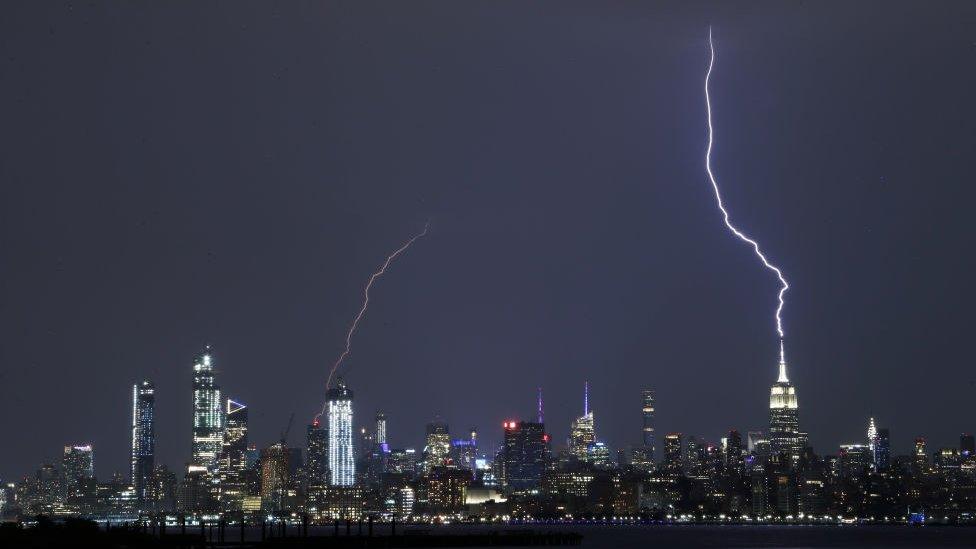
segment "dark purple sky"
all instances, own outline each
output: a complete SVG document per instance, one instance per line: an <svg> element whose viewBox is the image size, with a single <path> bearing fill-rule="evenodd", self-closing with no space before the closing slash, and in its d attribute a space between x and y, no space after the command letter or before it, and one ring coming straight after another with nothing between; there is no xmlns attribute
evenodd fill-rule
<svg viewBox="0 0 976 549"><path fill-rule="evenodd" d="M64 443L93 442L99 477L126 470L131 383L146 377L157 383L158 458L178 470L190 454L190 363L205 343L213 344L222 388L251 407L252 441L267 445L296 412L292 443L321 403L326 370L341 350L347 324L359 307L363 283L389 252L432 219L431 231L374 286L372 305L356 337L348 377L359 419L384 409L394 445L420 445L425 423L438 413L458 432L477 425L486 441L497 442L503 419L532 417L536 385L545 387L548 428L563 441L572 415L581 413L583 380L590 379L599 436L616 448L639 441L641 387L658 390L658 429L717 438L730 428L765 428L769 385L775 378L775 280L722 225L702 167L706 125L702 90L710 23L719 49L713 83L715 169L736 223L759 239L793 284L784 314L791 374L800 394L801 422L820 453L863 436L869 414L891 429L896 454L922 433L936 446L956 445L959 432L976 430L973 352L973 152L976 145L976 5L971 2L699 3L596 2L282 3L13 2L5 5L0 34L0 478L17 477L58 456Z"/></svg>

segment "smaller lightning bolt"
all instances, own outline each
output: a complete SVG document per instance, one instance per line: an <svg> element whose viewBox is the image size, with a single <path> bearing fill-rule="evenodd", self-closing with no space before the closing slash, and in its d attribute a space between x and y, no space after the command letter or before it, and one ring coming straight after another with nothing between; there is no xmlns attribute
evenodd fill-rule
<svg viewBox="0 0 976 549"><path fill-rule="evenodd" d="M413 236L399 248L389 255L379 269L371 275L364 289L364 298L361 308L350 326L345 339L345 348L331 367L325 388L328 392L333 377L336 371L342 363L351 353L351 348L352 338L367 310L370 299L370 290L376 280L384 274L394 259L407 250L416 240L427 235L429 229L430 221L428 220L424 227L423 231ZM315 417L316 421L325 413L326 405L323 405L322 409Z"/></svg>

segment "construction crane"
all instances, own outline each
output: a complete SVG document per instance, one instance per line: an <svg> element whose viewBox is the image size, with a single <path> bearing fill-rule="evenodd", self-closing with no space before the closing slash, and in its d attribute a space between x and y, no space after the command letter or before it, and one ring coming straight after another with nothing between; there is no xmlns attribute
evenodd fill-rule
<svg viewBox="0 0 976 549"><path fill-rule="evenodd" d="M286 441L292 427L295 414L292 412L289 418L289 420L285 429L281 435L280 442L283 449L286 445Z"/></svg>

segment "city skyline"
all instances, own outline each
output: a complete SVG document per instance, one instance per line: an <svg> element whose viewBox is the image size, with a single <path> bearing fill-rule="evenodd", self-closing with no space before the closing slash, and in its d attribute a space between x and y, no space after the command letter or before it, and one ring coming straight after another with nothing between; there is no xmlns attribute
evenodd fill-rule
<svg viewBox="0 0 976 549"><path fill-rule="evenodd" d="M147 379L154 384L154 462L181 471L190 454L192 357L213 343L220 393L206 402L216 421L229 397L248 406L249 437L262 449L275 442L293 412L290 443L296 446L325 396L325 378L361 301L364 282L392 249L430 220L429 234L378 281L342 376L356 392L357 429L383 410L392 446L421 448L425 426L439 415L455 430L477 426L483 448L502 443L501 421L534 420L538 387L545 392L545 425L559 445L581 413L580 388L589 380L597 433L614 448L641 443L640 389L653 388L658 457L668 432L683 432L714 442L731 430L766 430L779 349L769 333L775 288L751 255L723 229L701 164L707 140L703 84L711 25L717 50L712 95L716 136L713 163L737 225L756 237L790 277L787 360L800 403L799 428L819 452L864 440L867 417L889 430L892 454L903 453L922 435L931 448L954 446L975 421L968 406L976 389L967 336L976 299L968 290L976 265L970 249L970 151L976 147L968 122L974 117L971 31L952 2L918 10L901 3L858 3L839 16L834 8L789 3L742 11L722 2L679 6L567 4L556 16L534 8L443 5L437 18L397 5L383 21L364 6L248 8L230 15L212 6L67 6L16 3L2 22L2 138L0 262L0 428L17 451L0 455L0 479L15 479L60 456L64 445L92 444L99 472L131 474L132 386ZM223 443L214 432L206 439L211 457Z"/></svg>
<svg viewBox="0 0 976 549"><path fill-rule="evenodd" d="M406 434L400 435L397 445L387 441L387 415L378 410L369 422L354 414L353 394L341 376L326 398L326 412L308 425L304 440L298 435L288 438L294 416L279 442L298 442L288 447L306 448L309 463L321 463L312 467L329 485L352 486L356 478L355 457L364 451L363 446L374 443L388 449L395 446L421 449L425 460L430 452L441 465L456 442L450 437L448 424L438 415L426 427L426 440ZM567 426L565 444L554 444L549 438L561 428L543 427L542 387L536 388L536 423L514 415L503 420L500 440L496 443L493 429L482 430L479 439L486 456L496 447L503 453L510 444L510 434L538 428L551 448L560 448L582 460L593 460L592 447L594 443L610 452L626 452L629 460L646 459L650 462L668 463L668 441L676 436L707 443L726 440L724 436L710 438L676 429L660 430L656 420L655 389L640 389L640 435L638 441L627 442L611 441L597 433L593 409L590 405L590 382L585 380L582 389L582 413ZM249 441L248 406L227 397L222 400L213 365L215 359L210 344L193 361L192 406L194 410L186 472L205 469L219 471L221 467L241 468ZM799 430L798 397L788 377L785 357L781 352L777 365L777 375L770 391L768 423L753 430L733 427L727 432L761 434L773 454L782 452L797 463L808 444L809 433ZM155 386L150 379L132 385L131 451L128 477L138 499L155 465ZM831 448L818 449L823 452L867 446L877 462L887 463L891 454L890 427L877 428L874 416L868 416L869 425L865 440L855 438ZM974 436L965 429L948 445L934 444L921 434L910 437L915 452L921 439L931 448L952 447L956 442ZM95 453L92 443L78 442L65 445L64 450L85 448L92 472L91 457ZM360 427L364 434L371 428L375 440L356 440ZM655 450L657 432L665 433L663 450ZM884 449L874 449L880 434ZM471 441L475 440L477 427L471 427ZM52 458L38 463L56 463ZM640 448L644 455L631 454ZM254 449L268 446L251 444ZM617 459L608 453L605 459Z"/></svg>
<svg viewBox="0 0 976 549"><path fill-rule="evenodd" d="M304 447L288 445L294 413L276 443L261 448L250 441L249 406L222 395L210 345L192 361L190 455L181 474L155 461L155 385L147 379L132 386L130 477L115 473L109 481L99 480L92 444L66 444L59 464L46 463L17 482L0 483L0 511L6 519L42 515L125 522L130 517L165 517L175 512L247 523L266 516L297 517L321 526L339 518L436 522L448 516L458 520L570 519L624 515L625 520L820 523L868 522L878 524L969 523L976 499L976 437L963 432L956 446L933 449L922 436L916 438L910 453L891 455L890 429L869 418L862 441L838 445L837 452L817 452L801 428L798 392L790 380L784 353L779 352L778 376L770 389L768 431L748 431L746 447L739 430L733 428L717 442L673 430L664 436L661 459L655 453L656 409L653 388L640 390L640 443L614 448L599 434L588 381L583 383L582 414L572 421L565 446L557 446L544 422L543 388L536 392L536 421L508 420L502 422L503 441L493 453L473 426L466 437L452 438L449 424L439 417L426 424L423 449L390 447L385 412L374 413L371 426L356 430L354 393L341 376L328 391L325 410L307 426Z"/></svg>

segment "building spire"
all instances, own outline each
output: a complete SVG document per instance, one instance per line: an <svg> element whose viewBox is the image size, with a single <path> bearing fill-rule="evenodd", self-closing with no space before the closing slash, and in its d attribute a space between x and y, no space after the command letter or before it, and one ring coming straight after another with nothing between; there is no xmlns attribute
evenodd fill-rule
<svg viewBox="0 0 976 549"><path fill-rule="evenodd" d="M588 415L589 411L588 400L588 381L584 381L584 416Z"/></svg>
<svg viewBox="0 0 976 549"><path fill-rule="evenodd" d="M542 388L538 387L537 407L538 409L538 423L544 423L543 402L543 397Z"/></svg>
<svg viewBox="0 0 976 549"><path fill-rule="evenodd" d="M783 338L780 341L780 353L779 372L778 383L787 383L789 382L786 371L785 352Z"/></svg>

